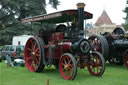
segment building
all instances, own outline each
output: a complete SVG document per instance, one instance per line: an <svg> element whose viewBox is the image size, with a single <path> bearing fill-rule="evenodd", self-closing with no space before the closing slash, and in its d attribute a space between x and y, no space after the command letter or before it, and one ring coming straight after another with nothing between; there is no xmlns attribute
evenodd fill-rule
<svg viewBox="0 0 128 85"><path fill-rule="evenodd" d="M104 10L101 15L97 20L93 27L93 34L98 34L106 32L111 32L109 33L113 32L113 30L117 27L116 24L112 23L112 22L106 11Z"/></svg>

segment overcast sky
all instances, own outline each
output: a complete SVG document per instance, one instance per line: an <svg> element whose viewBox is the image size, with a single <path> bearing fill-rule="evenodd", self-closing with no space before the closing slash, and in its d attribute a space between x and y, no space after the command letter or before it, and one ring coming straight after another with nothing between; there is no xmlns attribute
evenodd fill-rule
<svg viewBox="0 0 128 85"><path fill-rule="evenodd" d="M48 5L47 8L47 12L50 13L63 10L70 9L74 9L78 8L76 6L76 4L80 2L84 2L86 4L85 9L85 11L87 11L93 14L93 19L92 19L87 22L92 22L94 24L99 16L100 16L103 11L103 10L107 10L106 11L111 19L113 23L115 23L119 25L119 24L124 23L124 21L123 17L127 16L126 15L123 11L125 9L126 5L126 0L58 0L61 2L60 5L59 5L57 10L53 9L52 7Z"/></svg>

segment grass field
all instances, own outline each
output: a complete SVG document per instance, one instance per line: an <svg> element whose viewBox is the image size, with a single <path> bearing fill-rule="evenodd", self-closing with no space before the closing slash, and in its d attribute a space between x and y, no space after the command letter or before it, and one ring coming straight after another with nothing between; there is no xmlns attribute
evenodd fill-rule
<svg viewBox="0 0 128 85"><path fill-rule="evenodd" d="M0 64L0 85L46 85L47 79L49 79L50 80L49 85L128 85L128 69L127 69L123 66L112 65L108 64L106 65L106 69L104 75L102 77L98 77L92 76L90 75L87 69L78 69L78 72L76 77L75 80L64 80L61 76L58 69L57 71L54 67L50 68L45 68L45 70L44 71L40 73L36 73L28 71L26 67L7 67L7 65L3 62L1 63Z"/></svg>

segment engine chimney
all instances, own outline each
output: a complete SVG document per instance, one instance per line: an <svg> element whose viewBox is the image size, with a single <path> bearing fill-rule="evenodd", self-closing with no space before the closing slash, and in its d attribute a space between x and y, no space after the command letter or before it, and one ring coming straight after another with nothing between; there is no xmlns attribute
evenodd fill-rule
<svg viewBox="0 0 128 85"><path fill-rule="evenodd" d="M79 3L77 4L78 14L78 30L83 31L84 29L84 10L85 4L83 3Z"/></svg>

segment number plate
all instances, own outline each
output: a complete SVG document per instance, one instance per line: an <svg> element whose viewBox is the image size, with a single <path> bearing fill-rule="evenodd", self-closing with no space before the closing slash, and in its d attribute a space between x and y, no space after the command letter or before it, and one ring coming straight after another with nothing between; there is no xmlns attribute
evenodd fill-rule
<svg viewBox="0 0 128 85"><path fill-rule="evenodd" d="M20 53L20 55L24 55L24 53Z"/></svg>

